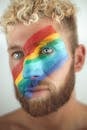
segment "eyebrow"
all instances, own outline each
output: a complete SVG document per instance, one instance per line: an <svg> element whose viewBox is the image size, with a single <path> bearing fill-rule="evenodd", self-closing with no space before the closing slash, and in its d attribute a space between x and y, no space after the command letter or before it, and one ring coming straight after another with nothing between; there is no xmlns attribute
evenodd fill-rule
<svg viewBox="0 0 87 130"><path fill-rule="evenodd" d="M8 47L7 50L9 51L19 49L20 49L22 48L18 45L12 45Z"/></svg>

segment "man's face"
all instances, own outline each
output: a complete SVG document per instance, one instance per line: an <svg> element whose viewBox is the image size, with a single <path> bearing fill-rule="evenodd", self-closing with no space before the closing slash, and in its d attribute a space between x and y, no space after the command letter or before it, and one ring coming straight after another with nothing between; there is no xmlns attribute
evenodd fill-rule
<svg viewBox="0 0 87 130"><path fill-rule="evenodd" d="M8 49L10 62L10 66L12 71L16 93L17 97L20 101L25 110L33 116L42 116L55 111L68 101L74 86L74 65L71 52L70 51L70 47L68 39L67 39L65 34L59 30L58 29L57 25L53 23L50 20L46 19L42 19L44 20L39 20L38 22L31 25L26 26L21 24L15 26L13 29L9 27L7 36L8 40Z"/></svg>

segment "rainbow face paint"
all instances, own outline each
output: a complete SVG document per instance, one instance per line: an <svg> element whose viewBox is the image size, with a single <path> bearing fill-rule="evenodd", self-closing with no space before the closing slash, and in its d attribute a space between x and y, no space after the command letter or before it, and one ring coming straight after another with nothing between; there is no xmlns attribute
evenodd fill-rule
<svg viewBox="0 0 87 130"><path fill-rule="evenodd" d="M25 56L23 61L21 61L18 65L13 68L13 71L12 71L15 83L20 93L24 96L28 98L31 98L32 96L32 92L34 89L38 84L41 80L43 80L53 72L57 69L58 69L66 62L68 58L68 54L65 47L64 43L60 36L54 29L52 26L47 26L36 33L28 39L23 48L25 53Z"/></svg>

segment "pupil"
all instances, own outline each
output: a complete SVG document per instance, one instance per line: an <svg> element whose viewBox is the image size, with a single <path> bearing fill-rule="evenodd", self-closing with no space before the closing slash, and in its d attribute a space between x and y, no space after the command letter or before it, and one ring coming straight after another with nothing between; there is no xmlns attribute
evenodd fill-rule
<svg viewBox="0 0 87 130"><path fill-rule="evenodd" d="M16 56L15 57L16 59L21 57L21 54L19 53L14 55Z"/></svg>
<svg viewBox="0 0 87 130"><path fill-rule="evenodd" d="M48 52L48 49L44 50L47 52Z"/></svg>

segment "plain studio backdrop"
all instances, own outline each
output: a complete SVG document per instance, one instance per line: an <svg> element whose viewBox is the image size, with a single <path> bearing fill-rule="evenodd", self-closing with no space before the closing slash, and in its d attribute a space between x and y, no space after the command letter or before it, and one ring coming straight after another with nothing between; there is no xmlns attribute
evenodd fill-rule
<svg viewBox="0 0 87 130"><path fill-rule="evenodd" d="M7 52L6 44L6 40L4 35L1 31L0 34L0 115L3 115L20 107L20 105L18 101L17 101L15 97L13 84L8 62L8 56L6 50ZM78 7L78 11L77 15L78 15L77 21L78 29L79 42L85 45L87 49L87 0L73 0L73 1L76 5ZM76 74L76 83L75 87L76 95L77 100L81 102L82 103L87 105L87 57L85 63L85 64L83 68L80 72ZM9 4L9 0L0 0L0 17L3 14L4 10L7 6Z"/></svg>

